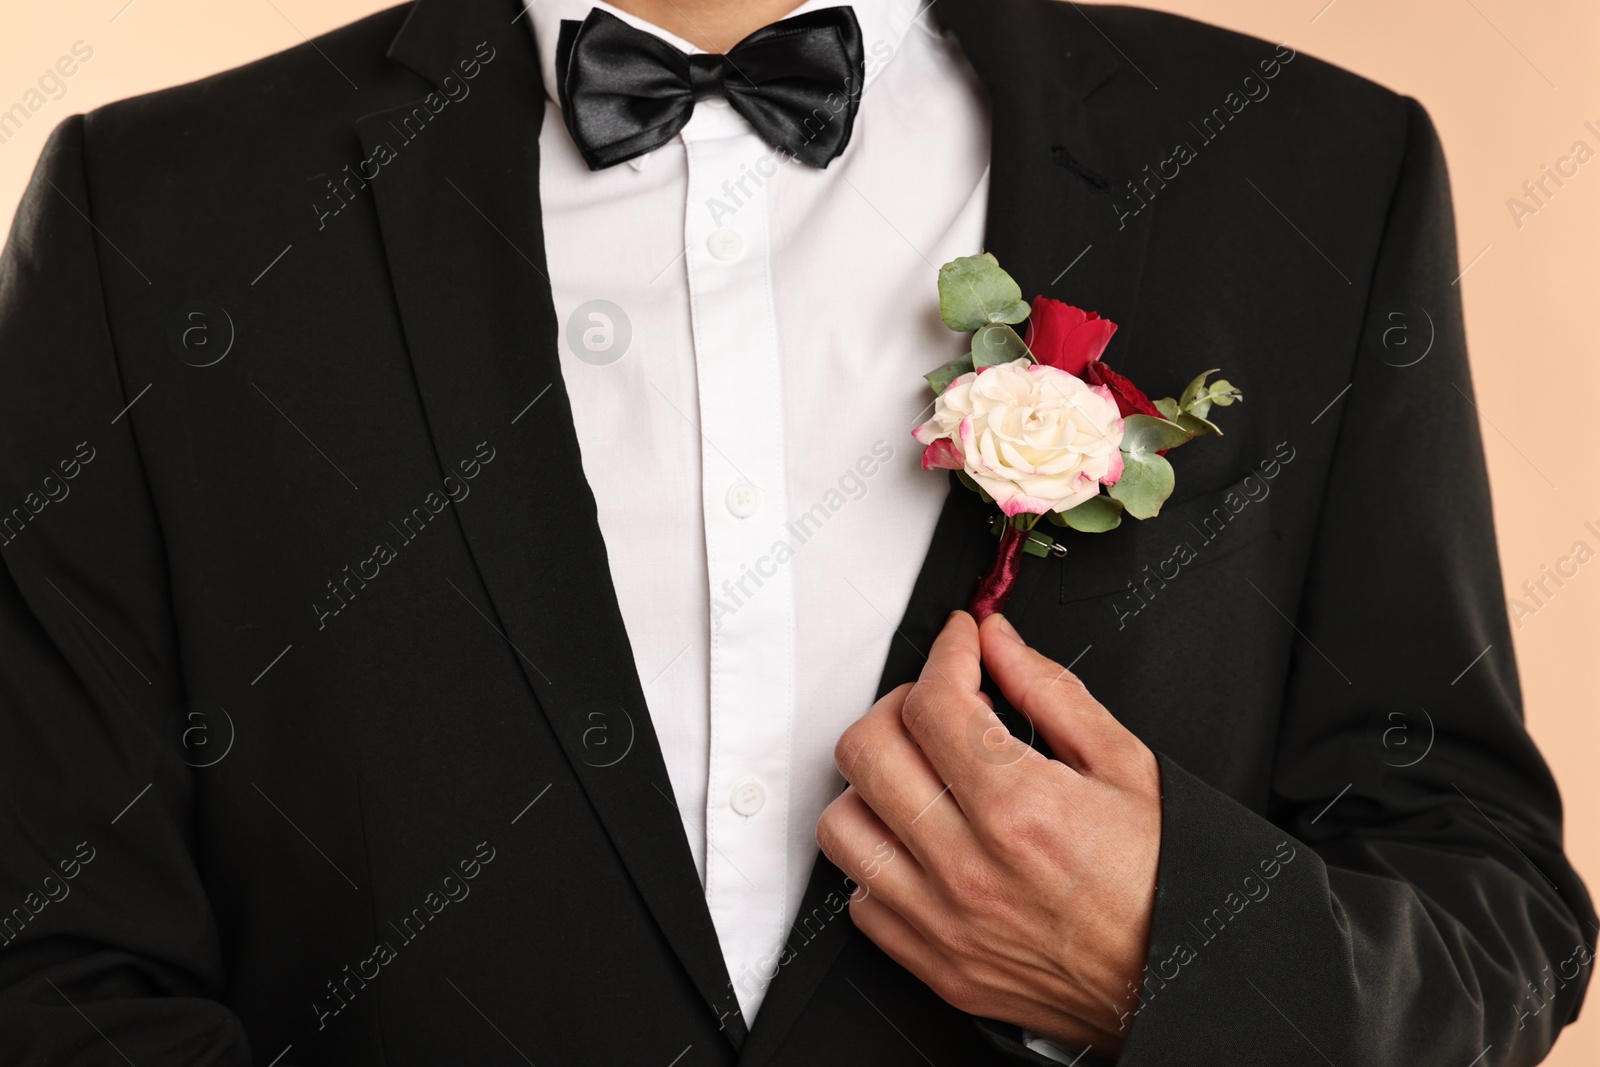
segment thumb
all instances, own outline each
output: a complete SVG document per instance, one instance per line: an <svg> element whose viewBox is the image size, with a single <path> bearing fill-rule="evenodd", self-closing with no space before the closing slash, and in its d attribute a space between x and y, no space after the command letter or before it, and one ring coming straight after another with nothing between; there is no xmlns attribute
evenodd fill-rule
<svg viewBox="0 0 1600 1067"><path fill-rule="evenodd" d="M979 628L982 661L1009 703L1027 717L1058 759L1084 774L1117 753L1123 740L1133 736L1090 694L1076 675L1026 644L1003 615L997 613L985 619Z"/></svg>

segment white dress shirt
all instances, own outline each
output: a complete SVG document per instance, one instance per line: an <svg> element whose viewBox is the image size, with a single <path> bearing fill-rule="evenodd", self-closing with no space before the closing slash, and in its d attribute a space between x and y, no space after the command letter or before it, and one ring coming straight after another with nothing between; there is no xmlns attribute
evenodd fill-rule
<svg viewBox="0 0 1600 1067"><path fill-rule="evenodd" d="M800 903L816 851L815 820L843 785L832 760L838 735L868 709L948 487L944 474L923 472L911 430L931 404L922 375L959 354L968 342L944 328L937 312L936 267L983 246L990 127L981 87L961 51L912 0L857 0L868 73L849 148L824 171L782 159L720 97L701 101L681 134L647 156L594 173L585 168L556 104L554 51L561 19L582 20L595 5L689 53L701 50L609 5L588 0L537 0L527 6L549 96L541 140L540 199L565 382L632 652L725 960L746 1020L753 1021ZM837 3L811 0L795 14Z"/></svg>

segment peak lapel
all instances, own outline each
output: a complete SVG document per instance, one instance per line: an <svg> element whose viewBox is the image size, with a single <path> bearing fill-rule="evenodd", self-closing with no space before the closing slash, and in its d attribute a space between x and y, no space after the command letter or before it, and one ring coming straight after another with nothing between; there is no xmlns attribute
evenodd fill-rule
<svg viewBox="0 0 1600 1067"><path fill-rule="evenodd" d="M1107 98L1157 91L1138 72L1123 65L1091 15L1095 8L1049 0L940 0L934 11L957 36L991 96L993 117L991 186L988 205L987 248L1020 283L1026 299L1041 293L1096 312L1120 324L1106 358L1124 370L1137 333L1137 306L1144 256L1155 208L1131 197L1129 187L1145 163L1160 159L1147 133L1121 122L1121 109Z"/></svg>
<svg viewBox="0 0 1600 1067"><path fill-rule="evenodd" d="M408 347L442 471L486 441L497 453L491 485L458 512L494 617L577 776L657 924L737 1049L746 1034L666 772L614 592L593 498L585 477L557 353L557 325L546 271L539 203L538 142L546 102L531 37L514 0L420 0L388 55L454 96L408 140L413 104L364 117L358 127L367 160L388 145L394 158L370 181ZM610 741L603 750L592 744L597 722ZM458 65L465 59L480 64L471 80Z"/></svg>
<svg viewBox="0 0 1600 1067"><path fill-rule="evenodd" d="M1052 0L937 0L932 14L954 32L990 95L993 117L986 247L1018 281L1026 296L1048 295L1100 313L1120 324L1106 359L1121 368L1136 362L1137 298L1154 205L1130 215L1118 197L1149 155L1150 143L1136 131L1121 129L1113 109L1089 103L1099 88L1130 77L1082 8ZM884 667L878 696L918 676L934 639L951 611L965 606L996 549L986 521L991 509L952 478L952 487ZM789 942L793 952L772 983L738 1065L756 1067L769 1061L828 974L848 938L861 936L848 923L806 923L848 894L855 884L819 854ZM1126 91L1150 89L1142 80Z"/></svg>

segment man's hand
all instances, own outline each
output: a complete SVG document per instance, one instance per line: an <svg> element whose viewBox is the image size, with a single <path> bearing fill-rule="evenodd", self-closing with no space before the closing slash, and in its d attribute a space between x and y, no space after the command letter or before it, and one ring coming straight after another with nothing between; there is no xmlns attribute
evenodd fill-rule
<svg viewBox="0 0 1600 1067"><path fill-rule="evenodd" d="M818 844L835 864L869 887L852 897L851 917L859 929L950 1004L970 1014L1011 1022L1055 1040L1086 1045L1113 1054L1122 1047L1146 956L1160 842L1160 779L1154 754L1090 695L1076 676L1024 644L1003 617L995 615L978 628L969 614L957 612L937 639L919 681L896 688L846 731L835 748L838 768L850 784L818 820ZM1006 730L979 689L982 664L1009 702L1031 722L1059 759L1048 759ZM884 842L897 858L883 863Z"/></svg>

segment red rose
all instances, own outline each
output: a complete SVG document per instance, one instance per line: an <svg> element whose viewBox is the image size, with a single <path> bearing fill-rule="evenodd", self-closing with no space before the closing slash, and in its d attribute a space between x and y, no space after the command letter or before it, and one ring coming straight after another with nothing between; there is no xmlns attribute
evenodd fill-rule
<svg viewBox="0 0 1600 1067"><path fill-rule="evenodd" d="M1121 415L1125 417L1134 414L1142 414L1158 418L1165 418L1143 391L1126 378L1102 362L1094 361L1087 366L1083 378L1089 385L1102 385L1108 388L1115 399Z"/></svg>
<svg viewBox="0 0 1600 1067"><path fill-rule="evenodd" d="M1083 379L1086 368L1099 360L1117 328L1115 324L1098 315L1041 295L1033 300L1025 342L1040 364L1051 366Z"/></svg>

